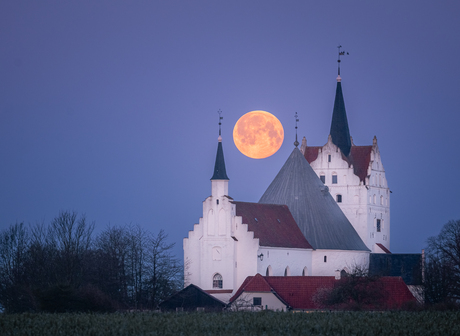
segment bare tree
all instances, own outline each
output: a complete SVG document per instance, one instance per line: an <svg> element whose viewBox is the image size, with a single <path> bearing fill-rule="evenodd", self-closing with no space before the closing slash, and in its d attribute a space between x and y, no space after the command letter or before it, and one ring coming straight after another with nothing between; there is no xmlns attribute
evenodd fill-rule
<svg viewBox="0 0 460 336"><path fill-rule="evenodd" d="M150 238L147 248L147 272L148 278L147 282L148 298L148 303L150 308L156 308L161 301L173 294L181 288L183 284L183 267L177 258L171 254L175 243L167 243L167 236L163 230L160 230L158 234Z"/></svg>
<svg viewBox="0 0 460 336"><path fill-rule="evenodd" d="M17 223L12 225L6 230L0 233L0 305L8 312L17 312L27 310L27 307L31 305L31 294L26 281L26 267L27 255L29 244L29 235L28 230L24 227L23 223Z"/></svg>
<svg viewBox="0 0 460 336"><path fill-rule="evenodd" d="M460 299L460 220L451 220L443 226L439 235L428 238L427 260L425 274L425 298L427 303L458 303Z"/></svg>
<svg viewBox="0 0 460 336"><path fill-rule="evenodd" d="M59 256L56 261L56 270L60 272L60 281L64 284L72 286L79 286L83 277L83 262L84 254L90 249L91 243L92 233L94 229L94 223L88 224L84 215L79 218L76 212L63 211L59 215L53 219L49 228L49 240L51 245L59 252Z"/></svg>
<svg viewBox="0 0 460 336"><path fill-rule="evenodd" d="M340 278L332 288L321 288L315 295L314 300L321 306L325 308L352 310L360 310L372 308L381 308L384 301L385 295L383 284L379 281L381 277L375 276L370 276L367 269L356 265L351 272Z"/></svg>

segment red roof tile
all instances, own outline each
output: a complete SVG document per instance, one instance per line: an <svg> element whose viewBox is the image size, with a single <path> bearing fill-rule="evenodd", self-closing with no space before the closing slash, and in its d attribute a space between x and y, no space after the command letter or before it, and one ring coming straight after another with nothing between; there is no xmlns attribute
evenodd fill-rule
<svg viewBox="0 0 460 336"><path fill-rule="evenodd" d="M305 149L304 156L309 163L310 163L316 160L318 156L319 150L319 149L323 147L317 146L314 146L310 147L306 147Z"/></svg>
<svg viewBox="0 0 460 336"><path fill-rule="evenodd" d="M246 279L235 294L230 300L230 303L237 299L243 292L267 292L267 286L270 287L273 293L293 309L321 309L320 305L315 302L315 295L322 289L332 288L340 282L332 276L290 276L284 277L276 276L262 277L259 273L255 276L246 278ZM385 302L381 308L397 308L407 302L415 302L416 300L404 282L401 277L383 277L378 280L382 286L382 288L385 292ZM340 281L346 281L346 277Z"/></svg>
<svg viewBox="0 0 460 336"><path fill-rule="evenodd" d="M231 302L240 296L243 291L250 292L271 292L271 288L270 286L264 278L258 273L254 276L247 277L243 283L232 298L230 298L230 302Z"/></svg>
<svg viewBox="0 0 460 336"><path fill-rule="evenodd" d="M351 151L349 157L349 163L353 164L354 174L358 176L362 182L364 181L368 174L367 173L371 157L372 145L368 146L352 146Z"/></svg>
<svg viewBox="0 0 460 336"><path fill-rule="evenodd" d="M371 157L372 145L368 146L354 146L354 144L351 148L350 155L346 158L342 153L342 158L347 161L349 165L353 164L354 174L360 178L360 181L365 181ZM307 160L310 164L317 159L319 150L319 149L323 147L314 146L312 147L306 147L304 155Z"/></svg>
<svg viewBox="0 0 460 336"><path fill-rule="evenodd" d="M236 215L242 217L242 222L248 225L248 231L254 232L254 238L258 238L260 246L296 248L301 248L312 249L312 247L306 239L300 230L291 213L286 205L264 204L259 203L233 202L236 206Z"/></svg>

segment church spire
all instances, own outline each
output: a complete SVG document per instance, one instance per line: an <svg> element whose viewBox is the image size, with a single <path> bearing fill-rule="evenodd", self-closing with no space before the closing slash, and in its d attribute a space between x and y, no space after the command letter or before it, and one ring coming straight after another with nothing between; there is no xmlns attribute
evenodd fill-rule
<svg viewBox="0 0 460 336"><path fill-rule="evenodd" d="M224 158L222 143L221 130L221 122L223 118L221 115L223 111L219 110L218 112L219 116L219 130L218 145L215 164L214 171L214 173L211 179L212 180L229 180L228 175L227 177Z"/></svg>
<svg viewBox="0 0 460 336"><path fill-rule="evenodd" d="M341 46L339 46L338 69L337 85L332 119L330 133L332 141L336 146L340 148L341 152L346 156L348 156L350 152L351 144L350 136L347 118L343 96L341 84L340 69L340 56L345 55L345 51L340 51Z"/></svg>

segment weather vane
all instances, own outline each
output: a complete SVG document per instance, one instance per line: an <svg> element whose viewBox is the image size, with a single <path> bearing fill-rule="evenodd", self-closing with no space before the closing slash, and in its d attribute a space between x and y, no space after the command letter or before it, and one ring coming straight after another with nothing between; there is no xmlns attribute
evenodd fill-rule
<svg viewBox="0 0 460 336"><path fill-rule="evenodd" d="M296 138L294 143L295 147L298 147L299 143L297 137L297 128L298 128L297 124L299 121L298 117L298 113L296 111L295 114L295 128Z"/></svg>
<svg viewBox="0 0 460 336"><path fill-rule="evenodd" d="M338 74L340 77L340 63L341 61L340 56L349 55L349 52L341 51L342 46L340 44L338 47Z"/></svg>
<svg viewBox="0 0 460 336"><path fill-rule="evenodd" d="M221 126L222 122L221 122L223 118L222 115L221 117L222 111L220 109L216 112L219 114L219 136L221 136Z"/></svg>

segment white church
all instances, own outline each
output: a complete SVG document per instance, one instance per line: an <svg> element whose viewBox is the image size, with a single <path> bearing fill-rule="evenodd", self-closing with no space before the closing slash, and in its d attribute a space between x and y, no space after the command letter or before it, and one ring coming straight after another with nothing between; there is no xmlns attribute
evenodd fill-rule
<svg viewBox="0 0 460 336"><path fill-rule="evenodd" d="M229 196L229 180L225 167L222 139L219 134L214 173L211 179L211 195L203 203L203 216L184 240L185 286L193 284L226 303L247 278L258 273L264 276L336 276L358 266L368 269L370 253L390 253L390 194L376 138L370 146L355 146L350 136L342 91L340 75L338 78L330 134L325 146L308 146L305 137L299 149L298 142L286 162L260 199L258 203L238 202Z"/></svg>

